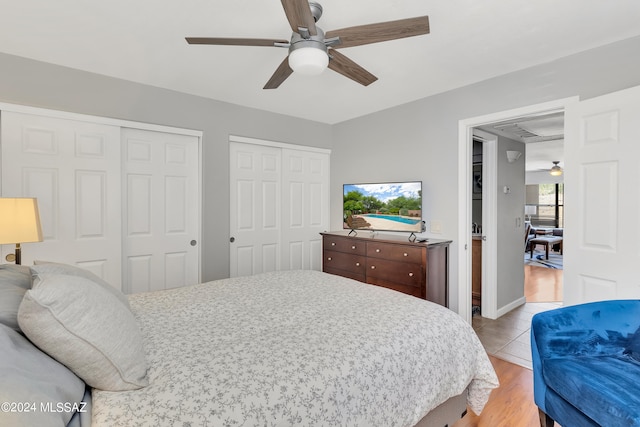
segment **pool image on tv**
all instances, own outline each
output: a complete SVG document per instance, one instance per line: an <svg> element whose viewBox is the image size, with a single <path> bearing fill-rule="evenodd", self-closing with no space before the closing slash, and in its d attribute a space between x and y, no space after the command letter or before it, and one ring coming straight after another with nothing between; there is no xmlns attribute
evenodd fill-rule
<svg viewBox="0 0 640 427"><path fill-rule="evenodd" d="M343 228L355 230L399 231L417 233L422 231L422 184L419 180L414 182L376 183L348 184L343 185Z"/></svg>

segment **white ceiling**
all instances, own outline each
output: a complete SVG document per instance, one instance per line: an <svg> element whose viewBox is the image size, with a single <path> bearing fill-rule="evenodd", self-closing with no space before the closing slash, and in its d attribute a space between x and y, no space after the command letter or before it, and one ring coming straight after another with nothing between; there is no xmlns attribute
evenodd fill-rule
<svg viewBox="0 0 640 427"><path fill-rule="evenodd" d="M426 15L430 18L431 34L340 50L380 79L367 88L329 70L316 77L293 75L277 90L262 90L263 86L286 55L286 49L267 47L221 46L196 46L185 43L184 36L248 37L253 38L290 38L290 29L280 2L276 0L3 0L0 15L0 51L56 64L247 106L332 124L606 44L639 35L640 0L403 0L319 0L325 11L318 25L326 31L358 25Z"/></svg>
<svg viewBox="0 0 640 427"><path fill-rule="evenodd" d="M549 171L553 165L553 161L558 161L560 166L564 168L564 111L526 117L495 123L480 127L483 131L504 136L526 144L525 168L527 172Z"/></svg>

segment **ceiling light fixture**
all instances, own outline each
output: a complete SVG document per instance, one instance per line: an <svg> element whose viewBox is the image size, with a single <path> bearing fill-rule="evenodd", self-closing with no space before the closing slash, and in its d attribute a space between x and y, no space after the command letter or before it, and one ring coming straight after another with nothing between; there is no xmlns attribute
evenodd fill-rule
<svg viewBox="0 0 640 427"><path fill-rule="evenodd" d="M563 170L559 165L559 161L553 161L554 166L551 168L550 173L553 176L558 176L562 175L563 171Z"/></svg>
<svg viewBox="0 0 640 427"><path fill-rule="evenodd" d="M294 72L299 74L312 76L321 74L327 67L329 62L329 58L326 52L316 47L302 47L291 51L289 58L289 65Z"/></svg>
<svg viewBox="0 0 640 427"><path fill-rule="evenodd" d="M329 61L328 50L324 40L324 33L321 28L316 27L317 36L310 35L306 32L301 30L304 37L299 34L293 33L289 48L289 55L288 59L290 68L296 73L304 75L314 76L320 74L327 68Z"/></svg>

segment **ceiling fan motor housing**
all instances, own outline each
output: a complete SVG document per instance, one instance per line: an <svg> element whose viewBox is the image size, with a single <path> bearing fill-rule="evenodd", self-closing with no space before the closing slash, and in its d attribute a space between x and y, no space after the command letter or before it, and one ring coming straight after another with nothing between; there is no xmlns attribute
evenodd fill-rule
<svg viewBox="0 0 640 427"><path fill-rule="evenodd" d="M309 6L313 17L315 22L318 22L321 17L323 12L323 8L322 7L319 3L313 2L309 2Z"/></svg>

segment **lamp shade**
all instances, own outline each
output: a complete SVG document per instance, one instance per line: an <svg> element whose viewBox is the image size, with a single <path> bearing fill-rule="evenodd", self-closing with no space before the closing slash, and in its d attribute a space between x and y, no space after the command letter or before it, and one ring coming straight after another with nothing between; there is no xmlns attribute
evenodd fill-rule
<svg viewBox="0 0 640 427"><path fill-rule="evenodd" d="M537 206L535 205L525 205L525 214L528 215L535 215L537 210Z"/></svg>
<svg viewBox="0 0 640 427"><path fill-rule="evenodd" d="M302 47L291 51L288 59L289 65L294 72L299 74L312 76L321 74L327 67L329 62L329 58L326 51L313 47Z"/></svg>
<svg viewBox="0 0 640 427"><path fill-rule="evenodd" d="M33 198L0 198L0 244L12 244L34 242L39 242L43 240L38 208L37 199Z"/></svg>

